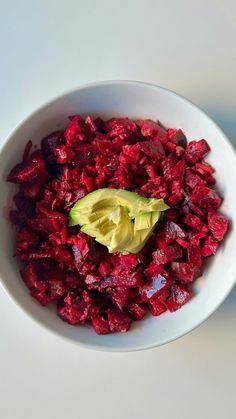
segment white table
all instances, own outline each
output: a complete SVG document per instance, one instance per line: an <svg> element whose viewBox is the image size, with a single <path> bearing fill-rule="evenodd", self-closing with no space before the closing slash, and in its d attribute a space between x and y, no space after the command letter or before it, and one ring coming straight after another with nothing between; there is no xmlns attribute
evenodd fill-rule
<svg viewBox="0 0 236 419"><path fill-rule="evenodd" d="M148 81L170 88L186 96L208 111L222 127L233 141L236 137L236 93L235 76L236 72L235 23L236 5L233 0L200 0L196 2L188 0L173 1L169 0L121 1L37 0L7 1L1 0L0 29L1 61L0 70L1 116L0 135L2 139L26 116L47 100L66 90L86 82L105 79L132 79ZM231 419L235 418L236 372L236 331L235 326L236 304L236 288L218 311L198 329L178 341L154 350L137 353L119 354L100 353L80 349L51 335L26 316L0 289L1 296L0 311L0 418L5 419L122 419L147 419L151 418L174 419Z"/></svg>

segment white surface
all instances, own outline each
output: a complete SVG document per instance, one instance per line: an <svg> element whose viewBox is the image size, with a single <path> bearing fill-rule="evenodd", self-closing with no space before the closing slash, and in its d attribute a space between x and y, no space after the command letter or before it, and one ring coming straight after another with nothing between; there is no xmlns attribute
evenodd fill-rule
<svg viewBox="0 0 236 419"><path fill-rule="evenodd" d="M133 82L114 82L110 81L92 84L70 92L48 103L23 122L6 141L0 153L0 191L1 195L0 212L4 213L6 204L15 192L15 186L5 181L10 170L19 160L19 156L23 154L26 139L32 139L34 143L40 145L41 139L51 132L65 127L68 123L67 115L80 114L99 116L106 118L113 115L122 116L126 115L132 118L158 118L165 126L183 128L188 139L206 137L212 150L207 161L216 169L216 178L218 187L225 198L221 210L230 218L232 226L227 238L226 245L222 244L219 249L215 258L208 263L203 272L203 276L195 281L193 287L195 297L181 309L177 311L174 315L168 312L159 317L147 316L140 322L135 323L128 333L102 336L94 333L88 327L70 327L56 316L54 307L43 309L34 299L30 298L20 277L18 261L12 257L12 228L6 221L4 217L0 218L0 277L9 293L31 316L56 333L85 347L114 351L125 351L150 348L169 342L183 335L204 321L221 303L231 290L235 283L236 273L236 259L232 257L236 247L236 236L235 232L236 216L236 196L234 192L236 173L236 157L227 139L215 124L201 111L195 106L181 97L165 89L148 84Z"/></svg>
<svg viewBox="0 0 236 419"><path fill-rule="evenodd" d="M210 0L194 2L188 0L170 1L124 1L39 1L5 2L1 0L0 24L1 64L0 70L1 114L0 134L2 138L30 112L44 102L59 93L83 83L101 79L137 79L156 83L170 88L188 97L210 113L234 141L236 134L235 112L236 98L235 75L236 71L235 22L236 4L232 1ZM197 419L201 417L209 419L235 418L235 398L236 376L235 352L236 348L235 313L236 294L235 290L219 310L201 327L175 343L148 352L124 354L109 354L85 351L59 340L36 325L21 312L1 291L0 317L0 417L6 419L63 419L67 416L71 419L105 419L156 418Z"/></svg>

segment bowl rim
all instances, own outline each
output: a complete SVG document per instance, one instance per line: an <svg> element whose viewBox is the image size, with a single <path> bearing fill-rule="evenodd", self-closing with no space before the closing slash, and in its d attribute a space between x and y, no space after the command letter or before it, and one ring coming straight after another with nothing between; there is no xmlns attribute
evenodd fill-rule
<svg viewBox="0 0 236 419"><path fill-rule="evenodd" d="M181 99L187 105L191 107L205 117L207 121L211 123L218 131L221 135L224 141L228 146L232 153L236 161L236 151L228 138L224 132L210 116L198 106L184 96L173 91L165 87L160 86L156 84L142 81L117 79L113 80L109 80L97 81L84 84L65 91L58 95L54 96L25 117L19 124L15 126L1 143L0 146L0 158L5 147L11 139L21 127L40 112L57 101L71 94L88 89L101 86L116 85L120 85L127 86L131 85L139 87L145 87L151 89L157 89L167 92L171 95ZM182 332L175 335L166 341L159 343L144 344L138 346L134 345L124 346L119 348L117 347L100 346L95 344L81 342L64 335L52 328L42 321L20 302L15 297L8 287L6 283L0 275L0 284L5 292L14 303L33 321L51 333L59 338L82 348L106 352L133 352L153 349L170 343L182 337L201 326L220 306L230 293L236 284L236 271L231 285L222 295L218 303L214 308L210 310L207 316L195 325L188 328Z"/></svg>

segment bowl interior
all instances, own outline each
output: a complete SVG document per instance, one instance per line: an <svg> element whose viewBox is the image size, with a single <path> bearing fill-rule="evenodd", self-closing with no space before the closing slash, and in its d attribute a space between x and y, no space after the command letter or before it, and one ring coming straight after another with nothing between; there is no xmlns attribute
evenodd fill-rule
<svg viewBox="0 0 236 419"><path fill-rule="evenodd" d="M125 82L109 82L87 86L67 94L51 102L33 114L15 130L2 147L0 157L0 181L1 207L0 228L1 232L0 243L0 271L1 281L7 291L20 306L36 320L51 330L62 336L86 346L98 349L115 350L133 350L156 346L177 338L198 325L210 315L224 299L233 286L236 274L236 258L233 257L236 246L236 237L234 230L236 211L236 195L234 191L234 180L236 176L236 159L232 148L219 128L201 111L189 102L175 94L159 87L139 83ZM231 220L231 229L225 241L220 247L215 258L213 258L205 269L203 276L194 283L195 297L181 309L173 314L167 313L159 317L148 316L140 322L135 323L127 334L118 334L103 336L96 335L89 327L71 326L61 321L57 316L53 307L43 308L33 299L29 296L28 291L20 278L18 262L12 257L14 234L10 225L6 218L10 198L14 191L14 186L5 182L6 176L13 165L19 162L26 142L30 139L36 144L40 143L41 138L56 129L64 128L68 122L67 116L76 113L87 114L107 118L113 116L128 116L132 118L146 118L159 119L165 126L182 128L186 134L188 139L197 139L206 138L212 148L208 161L215 167L218 187L225 199L222 208L222 212L226 213Z"/></svg>

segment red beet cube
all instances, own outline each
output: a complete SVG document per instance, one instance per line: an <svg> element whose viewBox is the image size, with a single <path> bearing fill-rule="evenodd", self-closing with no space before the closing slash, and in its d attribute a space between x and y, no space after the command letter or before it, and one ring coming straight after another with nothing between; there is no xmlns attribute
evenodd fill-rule
<svg viewBox="0 0 236 419"><path fill-rule="evenodd" d="M182 257L183 253L182 249L181 248L178 244L173 244L175 245L171 245L163 249L155 251L152 255L155 262L160 265L168 263Z"/></svg>
<svg viewBox="0 0 236 419"><path fill-rule="evenodd" d="M205 239L202 246L202 256L207 257L213 255L215 255L217 251L219 245L219 241L211 234L209 234Z"/></svg>
<svg viewBox="0 0 236 419"><path fill-rule="evenodd" d="M98 269L102 277L105 277L109 275L110 273L110 266L108 262L104 261L103 261L99 264L99 268Z"/></svg>
<svg viewBox="0 0 236 419"><path fill-rule="evenodd" d="M189 243L187 240L180 238L181 239L177 239L176 242L182 247L186 249L188 248L190 244Z"/></svg>
<svg viewBox="0 0 236 419"><path fill-rule="evenodd" d="M172 142L181 147L186 148L187 144L187 140L185 135L181 129L176 130L170 129L168 131L168 135Z"/></svg>
<svg viewBox="0 0 236 419"><path fill-rule="evenodd" d="M91 321L94 329L97 334L101 335L110 333L110 329L108 321L104 319L101 315L97 315L96 317L92 317Z"/></svg>
<svg viewBox="0 0 236 419"><path fill-rule="evenodd" d="M158 229L157 234L157 242L158 246L161 241L163 241L167 245L179 238L185 238L186 234L182 227L178 224L172 221L166 220L168 221L164 221ZM161 248L166 246L161 245Z"/></svg>
<svg viewBox="0 0 236 419"><path fill-rule="evenodd" d="M148 266L144 271L144 273L146 277L148 280L152 280L155 277L163 272L163 265L156 264L155 262L151 262Z"/></svg>
<svg viewBox="0 0 236 419"><path fill-rule="evenodd" d="M190 300L193 294L187 287L187 286L180 284L173 284L171 287L171 295L167 301L166 300L165 304L167 308L170 312L174 312L180 308Z"/></svg>
<svg viewBox="0 0 236 419"><path fill-rule="evenodd" d="M199 141L191 141L188 143L185 155L185 160L191 164L193 164L203 159L206 154L210 151L210 148L207 142L203 139Z"/></svg>
<svg viewBox="0 0 236 419"><path fill-rule="evenodd" d="M44 158L41 151L36 151L31 155L30 159L18 164L12 169L7 178L7 181L19 184L29 183L33 183L46 180L48 176L48 173L46 169Z"/></svg>
<svg viewBox="0 0 236 419"><path fill-rule="evenodd" d="M161 143L160 142L146 141L145 142L139 143L137 143L141 145L141 149L144 153L146 155L152 159L154 161L161 159L163 159L165 156L165 152L163 147Z"/></svg>
<svg viewBox="0 0 236 419"><path fill-rule="evenodd" d="M127 288L112 288L108 290L108 292L111 297L114 304L121 310L123 310L129 295L129 289Z"/></svg>
<svg viewBox="0 0 236 419"><path fill-rule="evenodd" d="M188 262L192 264L194 265L192 266L198 267L200 268L202 264L201 257L201 251L199 243L191 243L187 250L188 258Z"/></svg>
<svg viewBox="0 0 236 419"><path fill-rule="evenodd" d="M191 282L198 277L201 273L198 267L192 264L194 263L184 262L172 262L171 265L171 269L174 276L179 280L183 282Z"/></svg>
<svg viewBox="0 0 236 419"><path fill-rule="evenodd" d="M188 206L189 208L194 214L203 219L206 219L206 212L199 208L197 205L193 204L191 200L189 198L188 202Z"/></svg>
<svg viewBox="0 0 236 419"><path fill-rule="evenodd" d="M157 298L152 300L149 303L149 308L153 316L158 316L165 312L166 310L166 308L164 304L162 304Z"/></svg>
<svg viewBox="0 0 236 419"><path fill-rule="evenodd" d="M108 321L110 328L111 332L119 332L123 333L128 331L131 325L132 321L126 314L118 309L114 308L109 308L108 311Z"/></svg>
<svg viewBox="0 0 236 419"><path fill-rule="evenodd" d="M18 242L25 241L30 245L34 247L37 246L39 239L38 234L32 229L28 227L26 228L24 228L17 232L16 239Z"/></svg>
<svg viewBox="0 0 236 419"><path fill-rule="evenodd" d="M182 160L181 160L177 162L173 169L172 174L172 178L181 182L183 181L184 176L186 168L186 163Z"/></svg>
<svg viewBox="0 0 236 419"><path fill-rule="evenodd" d="M101 283L100 288L104 289L108 287L119 287L117 288L123 287L127 288L136 287L142 285L142 274L139 272L134 272L128 275L112 276L111 276L104 279Z"/></svg>
<svg viewBox="0 0 236 419"><path fill-rule="evenodd" d="M140 320L144 317L146 310L146 308L142 305L135 303L128 305L128 312L130 316L133 320Z"/></svg>
<svg viewBox="0 0 236 419"><path fill-rule="evenodd" d="M142 121L141 130L141 132L144 137L148 136L153 137L156 135L161 128L158 124L158 123L148 119L144 121Z"/></svg>
<svg viewBox="0 0 236 419"><path fill-rule="evenodd" d="M193 203L202 208L209 210L215 209L216 210L220 206L222 202L222 198L220 197L216 191L205 186L199 186L197 185L193 190L191 195L191 199Z"/></svg>
<svg viewBox="0 0 236 419"><path fill-rule="evenodd" d="M205 232L207 233L208 229L207 225L198 217L195 215L188 213L190 214L185 215L183 219L183 222L189 226L195 229L200 231Z"/></svg>
<svg viewBox="0 0 236 419"><path fill-rule="evenodd" d="M201 178L201 176L194 171L190 169L187 169L185 172L185 181L186 185L193 189L198 185L205 185L205 181Z"/></svg>
<svg viewBox="0 0 236 419"><path fill-rule="evenodd" d="M223 240L224 237L229 227L229 220L223 215L219 213L215 212L209 212L208 217L208 224L211 231L214 237L219 241Z"/></svg>
<svg viewBox="0 0 236 419"><path fill-rule="evenodd" d="M73 292L71 292L67 294L67 295L64 299L62 304L59 304L58 309L58 313L60 317L64 320L73 325L76 324L85 322L88 316L87 304L82 296L77 295Z"/></svg>
<svg viewBox="0 0 236 419"><path fill-rule="evenodd" d="M159 294L158 292L157 299L162 303L164 303L170 295L170 291L167 289L163 289Z"/></svg>
<svg viewBox="0 0 236 419"><path fill-rule="evenodd" d="M63 131L55 131L50 134L41 140L41 149L44 156L49 162L54 163L56 160L55 151L56 147L57 147L63 144L64 140L64 136Z"/></svg>

